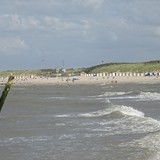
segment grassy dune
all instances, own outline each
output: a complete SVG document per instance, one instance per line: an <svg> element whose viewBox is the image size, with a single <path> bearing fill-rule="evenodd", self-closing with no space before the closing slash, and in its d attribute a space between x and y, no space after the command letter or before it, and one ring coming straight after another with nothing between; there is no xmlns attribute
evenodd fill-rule
<svg viewBox="0 0 160 160"><path fill-rule="evenodd" d="M152 61L150 62L133 63L112 63L99 65L88 68L85 69L85 72L90 73L99 73L106 72L110 73L115 72L137 72L141 73L146 72L160 72L160 61Z"/></svg>
<svg viewBox="0 0 160 160"><path fill-rule="evenodd" d="M10 76L12 74L15 76L19 76L22 75L20 76L27 75L33 75L31 74L37 75L41 74L41 70L9 70L7 71L0 71L0 76Z"/></svg>
<svg viewBox="0 0 160 160"><path fill-rule="evenodd" d="M150 62L132 63L110 63L98 65L87 68L69 69L66 70L66 74L64 75L68 75L72 73L72 74L77 75L82 72L91 73L99 73L106 72L110 73L115 72L137 72L141 73L146 72L160 72L160 61L150 61ZM31 75L35 75L39 76L41 75L43 76L47 76L51 74L49 73L55 73L55 69L42 69L40 70L20 70L0 71L0 76L9 76L12 74L16 76Z"/></svg>

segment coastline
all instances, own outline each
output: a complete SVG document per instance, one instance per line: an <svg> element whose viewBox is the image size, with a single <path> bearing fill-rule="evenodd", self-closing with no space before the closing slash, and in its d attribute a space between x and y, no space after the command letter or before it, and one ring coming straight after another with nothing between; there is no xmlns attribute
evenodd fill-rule
<svg viewBox="0 0 160 160"><path fill-rule="evenodd" d="M103 84L101 85L110 84L125 84L129 83L146 84L153 84L160 83L160 77L152 76L118 76L112 77L102 76L88 77L84 76L66 77L53 77L55 78L47 77L40 77L36 76L31 78L32 77L15 78L14 83L14 85L74 85L83 84L87 85L94 84ZM4 85L7 81L7 79L5 79L0 81L0 85Z"/></svg>

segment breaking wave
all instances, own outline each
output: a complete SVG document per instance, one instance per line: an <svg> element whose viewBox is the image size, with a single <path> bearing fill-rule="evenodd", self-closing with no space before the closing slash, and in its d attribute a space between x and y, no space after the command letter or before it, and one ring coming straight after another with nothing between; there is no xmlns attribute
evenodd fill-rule
<svg viewBox="0 0 160 160"><path fill-rule="evenodd" d="M112 116L117 117L121 115L122 116L129 116L140 117L144 117L144 113L133 108L128 106L124 106L114 105L110 104L110 107L105 109L100 110L92 112L80 114L76 115L78 114L70 114L56 115L53 117L62 118L77 117L81 117L92 118L97 117Z"/></svg>
<svg viewBox="0 0 160 160"><path fill-rule="evenodd" d="M135 109L131 108L133 107L121 106L115 105L111 107L106 109L93 112L90 113L80 114L80 116L85 117L99 117L107 115L115 114L120 113L118 114L133 116L140 117L144 117L144 113Z"/></svg>
<svg viewBox="0 0 160 160"><path fill-rule="evenodd" d="M155 131L148 133L145 137L131 141L127 143L123 143L119 146L129 148L134 148L138 149L138 148L142 150L143 148L143 154L140 156L141 157L136 159L143 160L141 159L146 160L160 160L160 130L156 130L158 131Z"/></svg>
<svg viewBox="0 0 160 160"><path fill-rule="evenodd" d="M150 92L105 92L104 94L89 96L85 97L81 96L83 97L70 97L58 96L48 97L44 99L53 100L62 100L60 101L69 100L78 100L87 101L98 100L102 101L100 100L106 100L104 101L109 102L109 100L122 100L139 101L160 101L160 93L152 92L154 93Z"/></svg>
<svg viewBox="0 0 160 160"><path fill-rule="evenodd" d="M155 101L158 100L156 101L160 100L160 93L156 93L155 91L155 93L147 92L140 92L140 95L138 97L139 99L147 101L147 100L150 101Z"/></svg>
<svg viewBox="0 0 160 160"><path fill-rule="evenodd" d="M108 99L113 100L113 99L126 100L142 101L159 101L160 99L160 93L153 92L155 93L149 92L107 92L103 95Z"/></svg>
<svg viewBox="0 0 160 160"><path fill-rule="evenodd" d="M111 107L103 110L99 110L94 112L87 113L79 115L79 116L89 118L102 118L101 122L97 123L99 124L95 123L94 125L97 125L95 129L91 128L91 131L94 132L104 132L105 135L112 135L127 134L142 133L146 134L147 133L154 132L160 130L160 122L150 117L145 117L145 114L142 112L138 110L128 106L126 106L112 105Z"/></svg>

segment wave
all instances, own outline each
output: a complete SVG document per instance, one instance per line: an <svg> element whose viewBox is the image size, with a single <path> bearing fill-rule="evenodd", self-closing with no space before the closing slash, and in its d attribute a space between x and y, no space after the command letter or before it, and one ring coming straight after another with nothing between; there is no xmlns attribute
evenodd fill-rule
<svg viewBox="0 0 160 160"><path fill-rule="evenodd" d="M61 115L55 115L54 117L58 118L62 118L75 117L74 115L68 114L65 114Z"/></svg>
<svg viewBox="0 0 160 160"><path fill-rule="evenodd" d="M52 139L54 138L51 136L36 136L32 137L16 137L8 138L0 139L0 146L3 146L3 148L5 144L6 146L12 144L16 144L29 143L33 144L33 142L43 143L42 142L53 140Z"/></svg>
<svg viewBox="0 0 160 160"><path fill-rule="evenodd" d="M145 136L142 138L138 139L125 143L120 144L120 147L133 148L134 148L138 149L143 150L143 154L138 158L136 159L151 160L160 160L160 130L159 130L157 131L156 131L149 133Z"/></svg>
<svg viewBox="0 0 160 160"><path fill-rule="evenodd" d="M98 95L88 96L88 98L100 99L104 99L106 97L111 97L124 95L126 92L106 92L106 93Z"/></svg>
<svg viewBox="0 0 160 160"><path fill-rule="evenodd" d="M128 106L125 106L113 105L109 108L102 110L100 110L93 112L82 114L81 114L78 116L89 118L103 118L98 122L94 119L90 125L92 126L92 125L96 126L93 128L91 127L90 130L95 133L95 132L102 133L102 131L104 135L117 135L141 133L146 134L152 132L156 132L154 131L160 130L160 122L150 117L145 117L145 114L142 112L138 110Z"/></svg>
<svg viewBox="0 0 160 160"><path fill-rule="evenodd" d="M140 95L138 97L139 99L147 101L146 100L152 101L156 101L160 100L160 93L153 92L155 93L147 92L140 92Z"/></svg>
<svg viewBox="0 0 160 160"><path fill-rule="evenodd" d="M159 101L160 99L160 93L152 92L154 93L150 92L106 92L105 94L104 92L104 97L110 100L117 100L115 99L124 100L128 100L143 101Z"/></svg>
<svg viewBox="0 0 160 160"><path fill-rule="evenodd" d="M129 92L107 92L103 95L106 96L118 96L125 95L127 93L131 93Z"/></svg>
<svg viewBox="0 0 160 160"><path fill-rule="evenodd" d="M99 101L104 100L109 103L110 103L110 100L128 100L133 101L131 100L138 101L160 101L160 93L152 92L154 93L150 92L134 92L130 91L132 92L105 92L104 94L88 96L86 97L70 97L56 96L48 97L44 99L53 100L77 100L75 99L84 101L101 100Z"/></svg>
<svg viewBox="0 0 160 160"><path fill-rule="evenodd" d="M77 97L68 97L58 96L54 96L45 98L43 99L52 100L61 100L59 101L68 100L74 101L77 100L85 101L100 100L104 100L104 96L102 95L103 96L99 95L97 96L93 96L83 97L85 96Z"/></svg>
<svg viewBox="0 0 160 160"><path fill-rule="evenodd" d="M103 117L108 115L113 116L119 115L126 116L142 117L144 117L144 113L135 109L131 107L125 106L113 105L109 102L111 101L107 102L110 103L110 107L105 109L92 112L81 114L70 114L56 115L53 117L60 118L64 118L75 117L73 118L80 117L87 117L85 118L89 117L87 118L96 117Z"/></svg>
<svg viewBox="0 0 160 160"><path fill-rule="evenodd" d="M135 109L131 108L133 107L122 106L114 105L115 106L111 106L111 107L106 109L93 112L90 113L80 114L81 117L101 117L107 115L119 114L131 116L142 117L144 117L144 113Z"/></svg>
<svg viewBox="0 0 160 160"><path fill-rule="evenodd" d="M69 98L67 97L56 96L54 97L49 97L46 99L52 100L50 99L61 100L65 100Z"/></svg>

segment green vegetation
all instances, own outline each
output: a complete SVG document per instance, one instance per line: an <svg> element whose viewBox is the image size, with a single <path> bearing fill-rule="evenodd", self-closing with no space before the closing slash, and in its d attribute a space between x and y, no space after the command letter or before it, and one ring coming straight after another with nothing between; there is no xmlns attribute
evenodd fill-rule
<svg viewBox="0 0 160 160"><path fill-rule="evenodd" d="M75 69L71 68L73 69L67 69L66 72L67 75L71 74L74 75L78 75L84 71L85 69L86 68L81 68Z"/></svg>
<svg viewBox="0 0 160 160"><path fill-rule="evenodd" d="M41 70L9 70L7 71L2 71L0 72L0 76L8 76L12 75L16 76L25 75L31 75L32 74L37 75L41 74Z"/></svg>
<svg viewBox="0 0 160 160"><path fill-rule="evenodd" d="M48 74L53 72L54 73L55 73L55 69L43 69L39 70L12 70L4 71L0 71L0 76L4 76L4 77L12 75L17 76L25 76L23 75L27 76L31 75L42 76L48 76Z"/></svg>
<svg viewBox="0 0 160 160"><path fill-rule="evenodd" d="M13 71L15 70L1 71L0 73L0 77L5 76L5 77L8 76L12 75L17 76L28 76L32 75L41 76L53 76L51 77L59 76L78 75L83 72L88 73L101 73L106 72L110 73L117 72L137 72L141 73L148 72L160 72L160 61L149 61L151 62L127 63L110 63L98 65L87 68L80 68L76 69L70 68L72 69L66 69L65 73L62 69L49 69L31 70L19 70Z"/></svg>
<svg viewBox="0 0 160 160"><path fill-rule="evenodd" d="M115 72L137 72L141 73L146 72L160 72L160 61L151 61L149 62L133 63L111 63L99 65L88 68L85 69L85 72L88 73L99 73L106 72L110 73Z"/></svg>
<svg viewBox="0 0 160 160"><path fill-rule="evenodd" d="M80 68L76 69L70 68L72 69L66 69L66 72L62 71L62 69L48 69L32 70L14 70L0 71L0 77L6 77L11 75L18 76L28 76L32 75L39 76L59 76L60 73L63 76L74 75L78 75L85 70L84 68Z"/></svg>

